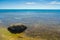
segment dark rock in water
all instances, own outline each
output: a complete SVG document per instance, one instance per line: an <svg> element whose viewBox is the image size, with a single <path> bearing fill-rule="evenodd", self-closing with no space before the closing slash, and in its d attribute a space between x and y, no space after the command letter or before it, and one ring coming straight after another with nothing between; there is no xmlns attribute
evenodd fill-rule
<svg viewBox="0 0 60 40"><path fill-rule="evenodd" d="M7 28L9 32L10 32L14 34L25 32L24 31L28 28L24 25L14 25L16 26L11 26Z"/></svg>

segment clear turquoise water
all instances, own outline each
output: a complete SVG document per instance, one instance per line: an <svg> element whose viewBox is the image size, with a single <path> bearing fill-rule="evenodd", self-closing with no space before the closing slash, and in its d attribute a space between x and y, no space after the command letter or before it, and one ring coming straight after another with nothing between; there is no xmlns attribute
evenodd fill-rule
<svg viewBox="0 0 60 40"><path fill-rule="evenodd" d="M56 25L60 26L60 10L42 10L34 9L36 10L32 9L33 10L29 9L30 10L24 9L14 9L16 10L12 9L7 9L9 10L4 9L0 9L0 25L6 25L6 26L11 24L14 23L22 23L30 25L36 24L47 25L53 25L58 26Z"/></svg>

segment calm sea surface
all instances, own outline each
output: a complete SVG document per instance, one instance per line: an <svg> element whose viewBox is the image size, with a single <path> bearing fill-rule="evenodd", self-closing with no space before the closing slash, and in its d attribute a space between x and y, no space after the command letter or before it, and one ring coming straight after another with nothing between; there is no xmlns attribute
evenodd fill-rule
<svg viewBox="0 0 60 40"><path fill-rule="evenodd" d="M59 25L60 27L60 10L42 10L34 9L36 10L32 9L33 10L29 9L30 10L24 9L14 9L16 10L12 9L0 9L0 26L5 25L5 26L9 25L13 23L22 23L30 25L38 24L41 25L54 25L58 27Z"/></svg>

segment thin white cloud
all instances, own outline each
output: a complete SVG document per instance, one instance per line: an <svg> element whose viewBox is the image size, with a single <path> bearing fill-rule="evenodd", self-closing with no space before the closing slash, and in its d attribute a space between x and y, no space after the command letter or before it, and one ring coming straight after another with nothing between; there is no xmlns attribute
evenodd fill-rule
<svg viewBox="0 0 60 40"><path fill-rule="evenodd" d="M47 4L60 4L60 2L54 1L51 2Z"/></svg>
<svg viewBox="0 0 60 40"><path fill-rule="evenodd" d="M35 4L37 3L33 2L26 2L26 4L30 5Z"/></svg>
<svg viewBox="0 0 60 40"><path fill-rule="evenodd" d="M13 18L16 19L20 19L22 18L16 17Z"/></svg>

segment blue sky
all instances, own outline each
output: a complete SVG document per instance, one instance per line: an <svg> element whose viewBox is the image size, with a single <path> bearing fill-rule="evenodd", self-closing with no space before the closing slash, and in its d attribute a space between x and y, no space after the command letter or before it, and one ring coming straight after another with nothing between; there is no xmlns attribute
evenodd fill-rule
<svg viewBox="0 0 60 40"><path fill-rule="evenodd" d="M60 9L60 0L0 0L0 9Z"/></svg>

